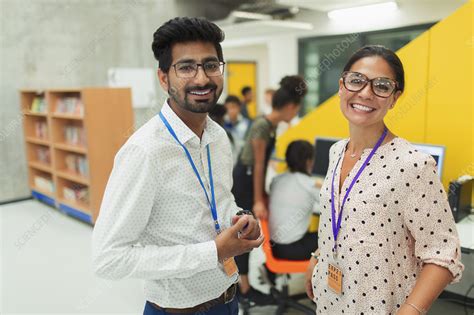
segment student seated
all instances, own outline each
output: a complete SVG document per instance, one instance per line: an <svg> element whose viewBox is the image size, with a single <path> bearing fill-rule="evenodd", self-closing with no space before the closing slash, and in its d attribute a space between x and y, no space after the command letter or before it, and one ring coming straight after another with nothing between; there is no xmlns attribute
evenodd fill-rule
<svg viewBox="0 0 474 315"><path fill-rule="evenodd" d="M286 153L286 160L289 171L274 178L270 187L269 220L269 224L273 255L277 258L292 260L306 260L310 258L312 252L316 250L318 245L316 232L312 233L308 232L311 215L317 208L319 204L319 191L314 180L310 176L314 161L314 148L308 141L294 141L288 147Z"/></svg>

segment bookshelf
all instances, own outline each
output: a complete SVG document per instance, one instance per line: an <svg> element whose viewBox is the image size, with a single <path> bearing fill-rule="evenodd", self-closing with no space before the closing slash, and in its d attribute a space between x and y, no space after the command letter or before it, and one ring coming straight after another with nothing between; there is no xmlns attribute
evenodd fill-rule
<svg viewBox="0 0 474 315"><path fill-rule="evenodd" d="M33 197L62 211L80 220L93 224L98 216L104 190L113 165L115 154L125 142L133 129L134 123L130 88L82 88L80 89L54 89L42 91L30 90L20 90L20 97L24 131L29 184Z"/></svg>

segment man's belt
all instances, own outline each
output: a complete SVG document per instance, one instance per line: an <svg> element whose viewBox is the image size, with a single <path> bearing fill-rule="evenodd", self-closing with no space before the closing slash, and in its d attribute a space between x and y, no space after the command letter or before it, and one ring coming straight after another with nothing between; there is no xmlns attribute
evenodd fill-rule
<svg viewBox="0 0 474 315"><path fill-rule="evenodd" d="M183 314L190 314L200 312L205 312L209 310L213 307L217 305L230 303L234 298L236 294L237 288L237 284L234 284L228 288L224 293L217 298L203 303L190 308L179 309L177 308L163 308L158 305L151 303L154 307L160 310L164 311L168 313Z"/></svg>

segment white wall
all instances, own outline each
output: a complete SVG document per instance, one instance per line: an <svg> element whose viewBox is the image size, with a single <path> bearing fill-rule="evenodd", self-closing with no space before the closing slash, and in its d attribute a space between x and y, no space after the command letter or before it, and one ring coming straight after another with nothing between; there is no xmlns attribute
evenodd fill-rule
<svg viewBox="0 0 474 315"><path fill-rule="evenodd" d="M293 75L298 73L298 38L295 36L290 35L286 36L270 38L267 44L269 65L269 84L273 86L277 87L281 78L287 75Z"/></svg>
<svg viewBox="0 0 474 315"><path fill-rule="evenodd" d="M177 7L176 1L166 0L46 0L0 0L0 202L26 197L30 195L27 178L27 171L23 138L22 118L19 102L19 89L40 89L66 87L107 86L107 69L115 67L157 67L151 48L153 32L163 23L175 16L191 16L197 12L198 3L193 2ZM136 126L140 126L153 115L156 114L157 108L135 110ZM165 95L157 85L157 94L161 103Z"/></svg>

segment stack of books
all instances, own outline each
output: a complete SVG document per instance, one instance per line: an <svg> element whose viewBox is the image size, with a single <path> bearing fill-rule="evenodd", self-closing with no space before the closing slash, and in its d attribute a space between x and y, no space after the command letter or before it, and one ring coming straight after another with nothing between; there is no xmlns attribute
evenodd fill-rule
<svg viewBox="0 0 474 315"><path fill-rule="evenodd" d="M48 128L46 122L42 121L35 121L34 125L35 129L35 135L37 138L44 139L48 139Z"/></svg>
<svg viewBox="0 0 474 315"><path fill-rule="evenodd" d="M67 143L73 145L82 146L86 146L86 137L85 133L84 128L71 125L67 126L65 126L64 131L64 138Z"/></svg>
<svg viewBox="0 0 474 315"><path fill-rule="evenodd" d="M67 154L65 158L66 169L71 172L77 173L81 175L82 176L87 177L88 175L88 166L87 159L86 157L74 154Z"/></svg>
<svg viewBox="0 0 474 315"><path fill-rule="evenodd" d="M69 187L65 186L64 188L63 186L63 193L64 199L70 201L74 202L78 202L88 204L89 200L89 191L87 187L79 187L81 186Z"/></svg>
<svg viewBox="0 0 474 315"><path fill-rule="evenodd" d="M42 147L38 147L37 149L36 147L36 155L37 161L46 164L50 164L50 150L47 148Z"/></svg>
<svg viewBox="0 0 474 315"><path fill-rule="evenodd" d="M43 97L38 96L34 98L32 103L31 106L30 111L34 113L45 113L47 112L47 108L46 103L44 97Z"/></svg>
<svg viewBox="0 0 474 315"><path fill-rule="evenodd" d="M84 113L84 106L80 98L76 97L64 97L60 99L59 99L56 106L56 113L68 114L80 116L82 117Z"/></svg>
<svg viewBox="0 0 474 315"><path fill-rule="evenodd" d="M34 184L36 188L45 192L52 193L54 192L54 185L52 180L41 176L34 176Z"/></svg>

